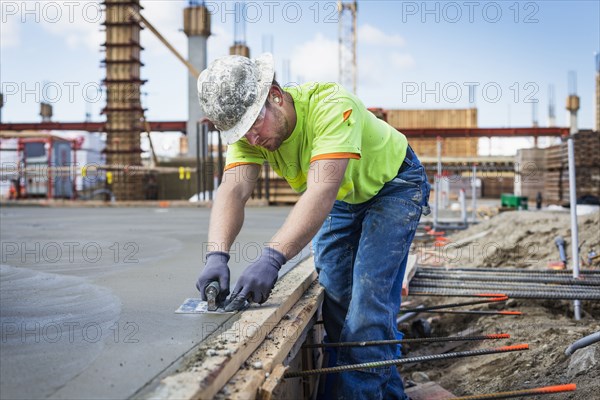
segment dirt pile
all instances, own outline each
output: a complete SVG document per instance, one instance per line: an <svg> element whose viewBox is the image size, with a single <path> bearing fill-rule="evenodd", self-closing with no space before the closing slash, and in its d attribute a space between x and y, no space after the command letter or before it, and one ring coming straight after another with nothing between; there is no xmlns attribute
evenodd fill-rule
<svg viewBox="0 0 600 400"><path fill-rule="evenodd" d="M524 343L530 344L529 351L480 356L410 365L400 369L405 379L422 382L426 380L435 381L457 395L481 394L571 383L577 383L577 391L569 394L559 394L540 397L546 399L596 399L600 390L600 342L579 350L569 357L565 355L565 349L576 340L600 330L600 302L582 301L582 320L574 321L571 301L510 299L505 303L498 303L460 308L474 310L502 310L521 311L523 316L484 316L457 314L419 314L431 325L431 336L475 335L497 333L510 333L511 339L497 341L440 343L406 347L406 356L412 356L487 348ZM571 258L570 218L568 213L522 211L502 213L489 220L450 236L451 242L443 248L446 252L439 263L446 266L507 268L546 269L549 262L560 259L553 239L560 234L567 244L567 258ZM600 212L579 217L580 254L585 259L591 248L600 253ZM409 297L413 306L465 302L466 298L424 297ZM600 268L597 260L593 266L582 265L583 268ZM402 331L410 332L409 326Z"/></svg>
<svg viewBox="0 0 600 400"><path fill-rule="evenodd" d="M555 237L560 236L565 240L567 259L571 260L571 240L570 217L569 212L538 212L517 211L502 213L470 228L452 235L451 242L438 250L444 264L451 266L467 267L545 269L549 262L559 261L559 253L555 243ZM580 256L584 261L579 263L582 268L587 268L587 255L592 250L600 254L600 212L578 217ZM600 267L600 261L595 266Z"/></svg>

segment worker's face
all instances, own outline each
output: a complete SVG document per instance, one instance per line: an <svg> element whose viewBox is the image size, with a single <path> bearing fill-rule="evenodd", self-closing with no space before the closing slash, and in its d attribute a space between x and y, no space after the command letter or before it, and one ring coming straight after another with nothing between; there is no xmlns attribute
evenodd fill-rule
<svg viewBox="0 0 600 400"><path fill-rule="evenodd" d="M270 151L274 151L278 149L289 134L289 124L279 106L271 103L267 101L261 110L255 122L245 136L248 141L251 145L262 147Z"/></svg>

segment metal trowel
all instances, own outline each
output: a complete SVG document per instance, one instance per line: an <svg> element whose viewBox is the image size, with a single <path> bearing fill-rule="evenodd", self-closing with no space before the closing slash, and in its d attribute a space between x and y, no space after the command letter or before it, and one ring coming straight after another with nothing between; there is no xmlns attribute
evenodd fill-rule
<svg viewBox="0 0 600 400"><path fill-rule="evenodd" d="M237 310L233 311L225 311L225 307L229 304L229 299L222 304L219 304L218 297L220 290L220 286L218 281L213 281L205 288L205 294L208 301L204 301L199 298L188 298L183 303L174 313L199 314L233 314L237 312Z"/></svg>

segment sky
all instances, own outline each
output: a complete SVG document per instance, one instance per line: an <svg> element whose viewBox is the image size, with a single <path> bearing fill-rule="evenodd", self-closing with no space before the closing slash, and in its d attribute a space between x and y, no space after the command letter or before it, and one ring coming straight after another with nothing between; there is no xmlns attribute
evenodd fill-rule
<svg viewBox="0 0 600 400"><path fill-rule="evenodd" d="M570 70L576 74L576 93L581 97L579 128L592 128L594 124L595 53L600 50L600 1L397 1L359 0L357 22L358 95L368 107L428 109L477 107L479 127L531 127L533 110L537 108L539 126L548 126L549 85L554 85L557 126L568 125L565 101L569 93L568 80ZM83 121L89 112L92 121L103 121L101 111L105 103L101 84L105 71L101 64L104 38L102 4L97 1L18 1L0 0L0 90L4 95L3 122L39 122L39 101L47 101L53 105L55 121ZM235 18L245 21L246 41L253 57L267 50L274 54L278 79L281 83L338 80L338 19L335 1L246 1L246 11L236 15L233 1L205 1L212 14L212 33L208 41L208 62L227 53L234 40ZM142 78L149 80L143 87L143 102L148 120L185 120L187 116L187 69L146 28L142 33ZM189 1L171 0L142 0L143 14L182 54L187 55L187 42L183 29L182 14ZM528 139L520 139L515 143L527 147ZM489 142L483 151L492 152L493 143ZM512 143L507 151L514 151Z"/></svg>

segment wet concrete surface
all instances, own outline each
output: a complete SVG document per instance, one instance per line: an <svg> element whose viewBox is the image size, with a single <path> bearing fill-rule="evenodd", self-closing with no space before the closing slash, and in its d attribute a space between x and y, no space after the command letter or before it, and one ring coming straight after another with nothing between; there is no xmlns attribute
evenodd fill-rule
<svg viewBox="0 0 600 400"><path fill-rule="evenodd" d="M1 335L0 348L0 398L109 399L127 398L178 360L180 356L202 341L216 325L225 322L229 316L174 314L175 309L188 297L198 297L195 282L202 267L210 213L210 209L114 208L109 209L63 208L2 208L0 212L1 225L0 312ZM289 207L275 208L247 208L244 227L231 251L230 267L232 287L245 266L257 257L261 248L275 233L287 216ZM309 252L306 248L302 256L297 256L284 267L282 274Z"/></svg>

